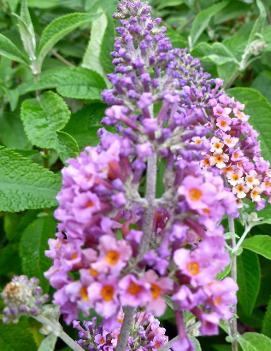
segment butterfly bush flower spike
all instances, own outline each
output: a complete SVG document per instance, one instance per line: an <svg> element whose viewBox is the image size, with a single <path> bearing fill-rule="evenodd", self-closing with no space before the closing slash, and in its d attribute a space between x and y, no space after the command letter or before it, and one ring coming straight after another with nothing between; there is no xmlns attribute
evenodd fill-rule
<svg viewBox="0 0 271 351"><path fill-rule="evenodd" d="M218 280L218 274L230 264L230 258L225 247L224 230L221 222L224 216L235 218L239 216L238 207L242 207L242 199L248 198L261 208L270 200L271 182L269 164L262 159L256 132L250 125L243 105L226 95L222 88L223 82L219 79L213 79L202 68L199 61L188 54L186 50L173 48L160 19L152 19L150 6L138 0L122 0L114 17L120 21L113 56L114 72L108 77L113 87L103 93L104 100L109 106L103 120L104 124L115 128L115 134L104 129L99 130L100 143L95 147L88 147L75 159L71 159L63 170L63 185L58 197L58 207L54 215L59 222L56 238L49 241L49 249L46 254L52 259L54 265L45 273L55 290L54 301L59 306L67 323L74 321L81 312L87 316L92 308L102 317L106 326L128 307L131 314L136 308L160 317L166 310L166 299L172 299L180 339L172 346L174 350L194 350L187 334L183 316L185 311L193 314L200 323L200 334L205 335L217 334L220 319L231 319L236 297L237 285L230 277ZM81 345L91 339L89 351L95 349L95 343L108 346L108 350L124 351L116 342L124 338L129 350L134 350L124 328L133 329L132 325L121 325L116 333L112 328L97 330L96 323L92 321L81 327ZM157 187L157 168L163 165L163 184ZM145 350L144 342L137 350Z"/></svg>

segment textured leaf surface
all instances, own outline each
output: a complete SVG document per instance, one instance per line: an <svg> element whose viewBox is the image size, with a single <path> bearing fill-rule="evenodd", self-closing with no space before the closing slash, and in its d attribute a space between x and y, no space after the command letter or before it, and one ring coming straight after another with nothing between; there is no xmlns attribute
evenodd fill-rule
<svg viewBox="0 0 271 351"><path fill-rule="evenodd" d="M56 223L51 216L46 216L37 219L30 224L24 231L20 242L20 254L22 261L22 265L23 273L31 277L35 276L40 279L40 283L43 288L47 290L49 286L48 281L44 277L44 273L50 266L50 261L45 255L45 251L48 247L48 239L54 236L56 227Z"/></svg>
<svg viewBox="0 0 271 351"><path fill-rule="evenodd" d="M263 256L268 259L271 260L271 237L267 235L256 235L252 237L245 240L243 244L243 247L260 255Z"/></svg>
<svg viewBox="0 0 271 351"><path fill-rule="evenodd" d="M56 88L59 94L65 97L71 98L78 99L101 100L101 92L106 86L104 79L96 72L92 71L88 69L79 67L73 68L64 67L66 68L50 70L41 75L41 78L39 82L35 83L32 82L23 84L19 88L19 93L22 95L28 92L44 89Z"/></svg>
<svg viewBox="0 0 271 351"><path fill-rule="evenodd" d="M70 158L75 157L79 154L79 147L75 139L69 134L65 132L58 132L57 134L58 138L58 142L57 151L61 160L65 162L66 160Z"/></svg>
<svg viewBox="0 0 271 351"><path fill-rule="evenodd" d="M271 339L270 339L266 336L265 335L252 332L248 332L250 333L246 333L239 337L239 339L238 339L243 351L270 351L271 349Z"/></svg>
<svg viewBox="0 0 271 351"><path fill-rule="evenodd" d="M229 90L229 94L235 97L239 100L246 105L245 111L252 117L248 120L253 126L260 134L260 138L262 151L265 158L271 161L271 105L265 97L261 93L254 89L250 88L233 88Z"/></svg>
<svg viewBox="0 0 271 351"><path fill-rule="evenodd" d="M255 253L245 250L244 250L242 254L238 257L237 265L238 269L238 275L237 273L239 290L238 293L238 302L242 308L248 315L251 314L255 306L256 300L259 292L260 286L260 266L258 257Z"/></svg>
<svg viewBox="0 0 271 351"><path fill-rule="evenodd" d="M21 63L26 63L27 65L27 58L17 47L10 39L1 34L0 35L0 55L2 55L10 59Z"/></svg>
<svg viewBox="0 0 271 351"><path fill-rule="evenodd" d="M46 92L40 97L39 101L35 99L28 99L23 102L21 110L21 117L24 125L25 131L32 144L42 148L57 148L58 142L57 131L61 130L67 123L70 117L70 112L66 104L60 96L52 92Z"/></svg>
<svg viewBox="0 0 271 351"><path fill-rule="evenodd" d="M190 37L191 35L191 41L192 47L193 47L199 38L200 36L207 27L212 17L226 6L228 2L227 1L223 1L223 2L216 4L205 9L200 12L199 13L195 18L193 22Z"/></svg>
<svg viewBox="0 0 271 351"><path fill-rule="evenodd" d="M12 212L21 211L28 209L34 209L54 206L56 203L55 197L60 187L60 180L59 176L45 169L13 151L4 148L0 148L0 210Z"/></svg>
<svg viewBox="0 0 271 351"><path fill-rule="evenodd" d="M38 49L38 60L41 65L45 57L58 41L78 27L89 22L93 19L93 14L87 13L74 13L65 15L55 19L46 27L42 33Z"/></svg>

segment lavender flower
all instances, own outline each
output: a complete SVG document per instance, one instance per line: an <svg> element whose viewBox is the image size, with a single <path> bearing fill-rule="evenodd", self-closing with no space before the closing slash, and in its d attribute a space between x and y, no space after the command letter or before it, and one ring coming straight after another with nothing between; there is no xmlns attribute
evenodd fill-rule
<svg viewBox="0 0 271 351"><path fill-rule="evenodd" d="M112 351L116 348L122 322L122 316L120 315L117 320L113 321L110 326L103 324L97 327L97 321L94 317L91 321L84 321L81 326L79 321L74 321L73 325L78 331L79 338L78 342L81 347L88 351L94 351L98 350L105 351ZM137 313L135 317L127 348L127 351L148 351L157 350L168 342L168 338L165 334L165 329L160 326L160 322L149 313Z"/></svg>

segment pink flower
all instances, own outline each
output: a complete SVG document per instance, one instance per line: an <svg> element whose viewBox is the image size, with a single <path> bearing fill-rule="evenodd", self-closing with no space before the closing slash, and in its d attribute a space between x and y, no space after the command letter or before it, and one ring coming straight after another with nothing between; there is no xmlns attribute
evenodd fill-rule
<svg viewBox="0 0 271 351"><path fill-rule="evenodd" d="M136 307L146 303L150 301L150 285L142 280L137 278L134 275L130 274L121 279L119 283L120 295L120 299L123 306L129 306Z"/></svg>
<svg viewBox="0 0 271 351"><path fill-rule="evenodd" d="M187 202L191 208L196 210L198 209L202 209L206 208L208 203L212 197L216 195L216 189L212 184L208 183L203 183L201 179L191 176L187 176L184 180L182 184L183 185L179 187L178 192L179 194L184 196Z"/></svg>
<svg viewBox="0 0 271 351"><path fill-rule="evenodd" d="M117 313L119 306L119 302L117 298L117 286L116 281L111 278L104 278L104 280L102 283L98 282L95 282L89 286L87 290L90 300L95 307L95 311L105 318L109 318Z"/></svg>
<svg viewBox="0 0 271 351"><path fill-rule="evenodd" d="M85 192L77 195L73 203L73 209L74 215L77 221L81 223L90 222L92 216L95 212L100 210L100 202L98 197L93 193L89 192Z"/></svg>
<svg viewBox="0 0 271 351"><path fill-rule="evenodd" d="M231 129L230 126L232 122L231 118L227 116L221 116L217 118L217 120L216 124L219 128L225 132L229 131Z"/></svg>
<svg viewBox="0 0 271 351"><path fill-rule="evenodd" d="M144 280L150 284L151 300L147 305L147 310L153 313L157 316L162 316L166 309L166 304L164 298L164 294L172 289L173 285L173 282L168 278L161 278L159 279L158 275L152 270L150 270L146 272L144 276Z"/></svg>
<svg viewBox="0 0 271 351"><path fill-rule="evenodd" d="M131 246L124 240L118 240L113 237L109 235L105 235L100 238L99 251L100 255L96 263L91 266L96 270L100 272L111 272L115 274L119 273L126 265L132 254Z"/></svg>

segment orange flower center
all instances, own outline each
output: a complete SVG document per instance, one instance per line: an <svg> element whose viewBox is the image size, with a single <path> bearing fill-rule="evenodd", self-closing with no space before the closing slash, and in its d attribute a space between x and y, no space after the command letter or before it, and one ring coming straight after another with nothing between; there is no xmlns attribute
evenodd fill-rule
<svg viewBox="0 0 271 351"><path fill-rule="evenodd" d="M227 126L227 122L224 120L220 121L221 128L222 127L226 127Z"/></svg>
<svg viewBox="0 0 271 351"><path fill-rule="evenodd" d="M104 285L101 290L101 295L104 301L108 301L106 302L112 301L114 294L114 287L110 285Z"/></svg>
<svg viewBox="0 0 271 351"><path fill-rule="evenodd" d="M84 301L88 301L88 293L87 288L88 287L84 286L80 289L80 295L81 297Z"/></svg>
<svg viewBox="0 0 271 351"><path fill-rule="evenodd" d="M202 193L201 190L200 190L196 188L193 188L189 190L189 196L192 201L200 201L202 197Z"/></svg>
<svg viewBox="0 0 271 351"><path fill-rule="evenodd" d="M94 276L94 278L98 276L98 271L92 268L89 269L89 273L93 278Z"/></svg>
<svg viewBox="0 0 271 351"><path fill-rule="evenodd" d="M214 300L215 304L216 305L220 305L221 303L221 297L220 296L216 296Z"/></svg>
<svg viewBox="0 0 271 351"><path fill-rule="evenodd" d="M88 208L92 208L94 206L94 202L90 200L86 203L85 207Z"/></svg>
<svg viewBox="0 0 271 351"><path fill-rule="evenodd" d="M199 264L196 262L189 262L187 265L187 269L192 276L196 276L195 275L199 274L200 270Z"/></svg>
<svg viewBox="0 0 271 351"><path fill-rule="evenodd" d="M151 283L151 292L153 299L156 299L160 297L161 293L161 289L157 284L153 283L152 285Z"/></svg>
<svg viewBox="0 0 271 351"><path fill-rule="evenodd" d="M137 295L142 291L142 287L139 285L133 282L132 281L129 285L128 290L127 290L129 294L136 296Z"/></svg>
<svg viewBox="0 0 271 351"><path fill-rule="evenodd" d="M118 263L120 256L119 252L114 250L109 250L106 255L106 260L109 265L114 266Z"/></svg>

